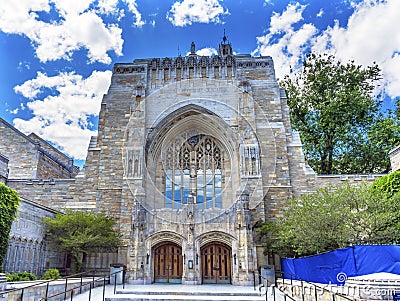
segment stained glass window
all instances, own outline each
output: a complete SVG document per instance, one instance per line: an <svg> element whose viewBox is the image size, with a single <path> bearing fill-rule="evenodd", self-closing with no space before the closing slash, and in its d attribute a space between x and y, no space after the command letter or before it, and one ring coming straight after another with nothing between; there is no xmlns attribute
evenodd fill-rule
<svg viewBox="0 0 400 301"><path fill-rule="evenodd" d="M165 207L170 208L179 209L182 204L186 204L189 194L196 195L196 203L200 205L200 208L222 208L223 153L213 137L205 135L191 133L173 141L169 146L164 156L163 164L165 171Z"/></svg>

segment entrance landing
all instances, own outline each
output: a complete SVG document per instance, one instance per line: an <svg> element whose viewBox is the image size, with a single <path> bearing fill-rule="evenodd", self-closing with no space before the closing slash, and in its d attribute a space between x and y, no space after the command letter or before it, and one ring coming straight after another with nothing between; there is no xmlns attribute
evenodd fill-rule
<svg viewBox="0 0 400 301"><path fill-rule="evenodd" d="M251 286L217 285L194 285L168 284L134 285L126 284L123 290L122 285L118 285L115 294L113 285L106 286L105 301L126 301L130 300L151 301L159 301L163 300L168 301L187 300L192 301L197 300L236 301L265 300L265 295L260 296L258 289L256 290ZM98 287L92 293L91 300L101 300L102 294L102 288ZM88 301L87 291L79 296L74 297L74 301Z"/></svg>
<svg viewBox="0 0 400 301"><path fill-rule="evenodd" d="M175 285L161 284L153 284L149 285L125 285L125 289L121 288L117 289L117 294L142 293L146 293L150 295L157 295L155 294L166 295L172 294L179 295L208 295L237 296L258 296L258 291L252 286L237 286L226 284L212 285L214 284L192 285L183 285L179 284Z"/></svg>

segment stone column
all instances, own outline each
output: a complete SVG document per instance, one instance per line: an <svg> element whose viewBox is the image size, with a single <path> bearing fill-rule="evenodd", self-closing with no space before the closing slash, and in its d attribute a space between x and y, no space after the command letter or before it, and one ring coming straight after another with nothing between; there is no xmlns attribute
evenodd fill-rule
<svg viewBox="0 0 400 301"><path fill-rule="evenodd" d="M187 242L185 248L183 248L184 256L184 270L182 282L183 284L194 285L199 284L198 276L196 269L196 252L195 235L196 231L195 226L195 198L193 195L189 195L187 204L186 209L186 228Z"/></svg>
<svg viewBox="0 0 400 301"><path fill-rule="evenodd" d="M238 264L238 283L232 283L238 285L253 285L254 282L253 277L254 264L256 267L256 260L253 253L254 249L252 238L251 221L251 213L249 209L249 191L246 189L237 194L236 223L237 234L239 239L238 244L237 256Z"/></svg>

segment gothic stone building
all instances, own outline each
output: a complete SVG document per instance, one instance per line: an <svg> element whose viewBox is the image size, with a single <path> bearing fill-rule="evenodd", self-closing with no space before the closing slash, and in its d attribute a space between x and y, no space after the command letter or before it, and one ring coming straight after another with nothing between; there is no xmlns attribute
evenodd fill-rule
<svg viewBox="0 0 400 301"><path fill-rule="evenodd" d="M149 283L158 282L192 284L215 283L231 283L237 285L251 285L253 280L252 272L268 262L254 232L254 226L257 222L276 218L284 200L314 190L323 183L336 183L344 179L337 177L319 178L305 162L299 134L291 129L285 92L277 86L272 57L252 57L248 55L235 55L225 37L219 47L218 56L196 56L193 42L190 54L185 57L142 59L115 65L109 90L102 100L97 136L91 139L84 169L73 179L57 179L42 185L34 181L8 178L7 184L29 200L60 210L67 208L82 210L104 211L118 220L123 242L115 260L127 266L127 278L130 283Z"/></svg>
<svg viewBox="0 0 400 301"><path fill-rule="evenodd" d="M291 130L286 100L275 79L273 62L270 57L253 58L248 55L233 55L231 45L224 40L219 47L219 55L208 57L196 56L193 43L190 55L184 57L136 60L132 63L115 65L110 90L103 100L100 115L98 137L93 139L83 177L94 180L95 194L79 196L82 203L91 202L96 208L103 209L118 217L125 245L120 251L121 259L127 264L130 283L163 282L191 284L214 283L252 284L252 271L256 269L261 259L254 239L253 226L257 221L277 215L282 200L313 189L315 175L305 164L298 135Z"/></svg>

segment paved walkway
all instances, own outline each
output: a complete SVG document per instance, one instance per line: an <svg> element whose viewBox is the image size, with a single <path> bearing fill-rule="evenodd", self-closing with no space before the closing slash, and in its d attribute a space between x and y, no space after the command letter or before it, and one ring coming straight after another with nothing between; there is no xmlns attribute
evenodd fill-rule
<svg viewBox="0 0 400 301"><path fill-rule="evenodd" d="M92 289L90 299L89 298L89 290L79 295L73 296L73 301L86 301L90 300L95 301L99 301L103 300L103 290L106 299L111 298L116 298L116 300L126 300L134 298L140 300L146 300L150 299L155 300L193 300L195 295L195 300L265 300L265 294L261 297L257 288L255 291L254 288L249 286L217 285L197 285L193 286L189 285L167 284L135 285L126 284L124 290L121 284L116 286L116 294L114 294L114 285L106 285L105 290L103 287L99 287Z"/></svg>

